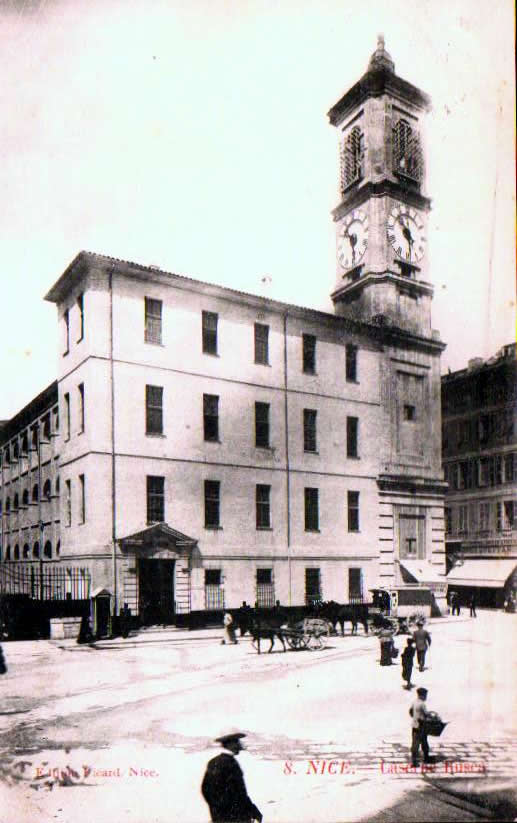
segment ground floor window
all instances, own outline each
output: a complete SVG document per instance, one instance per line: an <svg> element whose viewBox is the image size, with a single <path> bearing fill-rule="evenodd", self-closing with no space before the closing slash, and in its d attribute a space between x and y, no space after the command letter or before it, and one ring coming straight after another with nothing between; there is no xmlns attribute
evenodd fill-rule
<svg viewBox="0 0 517 823"><path fill-rule="evenodd" d="M320 568L305 568L305 599L306 605L311 605L322 600L321 589Z"/></svg>
<svg viewBox="0 0 517 823"><path fill-rule="evenodd" d="M222 587L222 574L221 569L205 569L205 609L210 610L216 610L225 608L224 599L224 590Z"/></svg>
<svg viewBox="0 0 517 823"><path fill-rule="evenodd" d="M348 598L349 602L358 601L363 601L363 577L361 568L348 568Z"/></svg>
<svg viewBox="0 0 517 823"><path fill-rule="evenodd" d="M260 568L256 570L256 603L259 608L269 608L275 606L275 598L273 576L273 570L270 568Z"/></svg>

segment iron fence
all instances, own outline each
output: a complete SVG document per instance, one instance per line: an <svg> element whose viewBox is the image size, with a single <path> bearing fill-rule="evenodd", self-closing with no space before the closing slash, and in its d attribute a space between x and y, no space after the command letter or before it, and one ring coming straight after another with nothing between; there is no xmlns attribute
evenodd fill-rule
<svg viewBox="0 0 517 823"><path fill-rule="evenodd" d="M274 584L257 584L256 595L256 600L258 608L272 608L275 604L275 599Z"/></svg>
<svg viewBox="0 0 517 823"><path fill-rule="evenodd" d="M91 578L89 570L85 568L56 566L48 564L34 563L18 563L0 563L0 594L25 594L33 599L42 600L85 600L90 597L91 583Z"/></svg>
<svg viewBox="0 0 517 823"><path fill-rule="evenodd" d="M225 608L224 597L224 589L217 585L205 585L205 610L217 610Z"/></svg>

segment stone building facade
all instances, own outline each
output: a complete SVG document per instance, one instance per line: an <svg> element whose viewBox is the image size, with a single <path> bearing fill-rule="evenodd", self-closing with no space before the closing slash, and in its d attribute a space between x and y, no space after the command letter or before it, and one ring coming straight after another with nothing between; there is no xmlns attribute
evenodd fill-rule
<svg viewBox="0 0 517 823"><path fill-rule="evenodd" d="M176 612L239 606L243 600L261 605L306 603L315 600L369 598L369 588L429 584L443 600L445 563L439 362L443 345L431 327L425 227L430 202L425 192L423 120L430 103L426 95L396 75L381 40L364 76L329 112L330 122L338 129L341 161L340 202L334 213L337 241L337 277L333 293L334 315L290 305L101 255L80 252L45 297L56 304L62 342L58 362L57 396L60 424L53 443L59 466L60 564L79 562L90 569L93 585L110 593L114 613L125 603L146 622L169 619Z"/></svg>
<svg viewBox="0 0 517 823"><path fill-rule="evenodd" d="M478 358L470 360L467 368L442 376L443 465L448 488L446 499L446 537L448 581L452 589L457 589L466 601L474 591L479 602L501 606L513 588L517 588L515 571L517 567L517 365L515 344L509 344L487 361Z"/></svg>

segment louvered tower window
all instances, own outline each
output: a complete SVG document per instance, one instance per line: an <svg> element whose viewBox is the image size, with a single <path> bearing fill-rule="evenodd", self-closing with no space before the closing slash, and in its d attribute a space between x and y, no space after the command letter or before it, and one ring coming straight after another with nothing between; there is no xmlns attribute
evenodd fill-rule
<svg viewBox="0 0 517 823"><path fill-rule="evenodd" d="M341 158L341 184L343 193L350 185L361 180L363 176L364 146L364 136L359 126L354 126L348 134L342 145Z"/></svg>
<svg viewBox="0 0 517 823"><path fill-rule="evenodd" d="M423 154L418 133L416 133L405 119L399 119L393 129L393 170L395 174L403 176L419 184L423 177Z"/></svg>

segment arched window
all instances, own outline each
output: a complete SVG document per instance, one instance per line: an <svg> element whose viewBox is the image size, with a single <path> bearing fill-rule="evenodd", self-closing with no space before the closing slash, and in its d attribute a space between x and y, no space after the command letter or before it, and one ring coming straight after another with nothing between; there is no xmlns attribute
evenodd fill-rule
<svg viewBox="0 0 517 823"><path fill-rule="evenodd" d="M14 558L15 560L19 560L20 558L20 553L19 546L17 543L14 548Z"/></svg>
<svg viewBox="0 0 517 823"><path fill-rule="evenodd" d="M361 180L364 175L364 134L358 126L354 126L349 133L342 144L341 157L341 185L343 193L350 185Z"/></svg>
<svg viewBox="0 0 517 823"><path fill-rule="evenodd" d="M33 485L32 494L32 500L33 502L37 502L39 498L39 488L37 483Z"/></svg>
<svg viewBox="0 0 517 823"><path fill-rule="evenodd" d="M52 557L52 548L51 541L47 540L44 546L44 555L47 559Z"/></svg>
<svg viewBox="0 0 517 823"><path fill-rule="evenodd" d="M59 539L56 545L56 556L59 556L60 554L60 541Z"/></svg>
<svg viewBox="0 0 517 823"><path fill-rule="evenodd" d="M22 446L21 444L22 452L23 454L27 454L28 450L28 436L27 431L25 431L22 436Z"/></svg>
<svg viewBox="0 0 517 823"><path fill-rule="evenodd" d="M14 510L18 510L19 506L19 497L18 493L15 493L13 500L13 508Z"/></svg>
<svg viewBox="0 0 517 823"><path fill-rule="evenodd" d="M43 489L43 496L45 499L50 500L51 494L51 484L50 479L47 479L44 484Z"/></svg>
<svg viewBox="0 0 517 823"><path fill-rule="evenodd" d="M30 555L30 548L28 544L26 542L23 547L23 558L25 559L29 559Z"/></svg>
<svg viewBox="0 0 517 823"><path fill-rule="evenodd" d="M393 172L420 184L423 177L423 154L418 133L415 131L405 119L399 119L395 125L392 132L393 140Z"/></svg>
<svg viewBox="0 0 517 823"><path fill-rule="evenodd" d="M37 540L34 544L33 549L33 558L39 558L40 554L39 542Z"/></svg>
<svg viewBox="0 0 517 823"><path fill-rule="evenodd" d="M22 495L22 503L25 507L29 505L29 494L28 489L24 489Z"/></svg>
<svg viewBox="0 0 517 823"><path fill-rule="evenodd" d="M7 545L5 554L5 558L6 560L10 560L11 558L11 549L10 545Z"/></svg>
<svg viewBox="0 0 517 823"><path fill-rule="evenodd" d="M6 509L6 512L9 513L10 511L10 498L11 497L7 496L5 505Z"/></svg>
<svg viewBox="0 0 517 823"><path fill-rule="evenodd" d="M16 461L18 459L19 455L19 446L18 441L15 441L13 445L13 457Z"/></svg>

